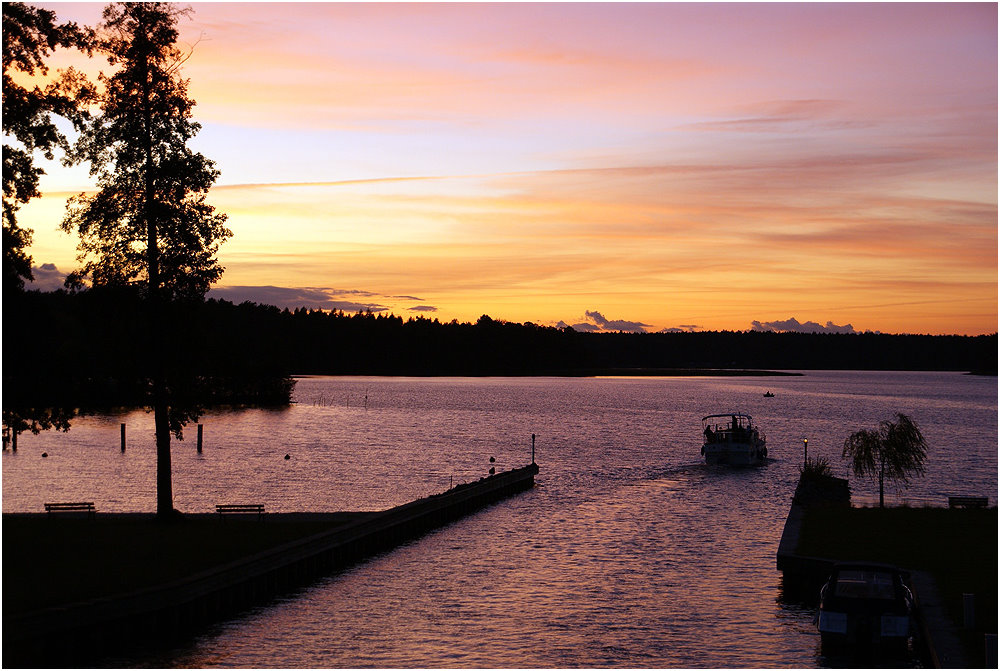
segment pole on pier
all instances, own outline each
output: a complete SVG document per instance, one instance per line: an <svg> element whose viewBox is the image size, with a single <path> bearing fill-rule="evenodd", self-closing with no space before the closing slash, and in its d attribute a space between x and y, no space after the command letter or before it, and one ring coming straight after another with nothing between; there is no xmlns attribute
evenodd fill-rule
<svg viewBox="0 0 1000 671"><path fill-rule="evenodd" d="M803 438L804 452L804 458L803 467L807 466L808 464L808 455L807 457L808 451L807 453L808 440L807 438Z"/></svg>
<svg viewBox="0 0 1000 671"><path fill-rule="evenodd" d="M202 453L203 441L203 425L198 423L197 428L197 453L200 454Z"/></svg>
<svg viewBox="0 0 1000 671"><path fill-rule="evenodd" d="M963 593L963 624L966 629L972 629L975 625L975 598L974 594L967 593Z"/></svg>
<svg viewBox="0 0 1000 671"><path fill-rule="evenodd" d="M120 428L120 445L121 453L125 453L126 449L126 423L121 423Z"/></svg>
<svg viewBox="0 0 1000 671"><path fill-rule="evenodd" d="M535 462L535 439L536 437L534 433L531 436L532 444L531 463L534 464Z"/></svg>

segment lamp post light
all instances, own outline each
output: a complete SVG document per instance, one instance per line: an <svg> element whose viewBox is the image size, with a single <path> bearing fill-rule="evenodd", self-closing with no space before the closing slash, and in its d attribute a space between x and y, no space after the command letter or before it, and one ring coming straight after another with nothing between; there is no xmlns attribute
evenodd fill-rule
<svg viewBox="0 0 1000 671"><path fill-rule="evenodd" d="M807 438L803 438L804 454L804 467L807 466L808 460L808 440Z"/></svg>

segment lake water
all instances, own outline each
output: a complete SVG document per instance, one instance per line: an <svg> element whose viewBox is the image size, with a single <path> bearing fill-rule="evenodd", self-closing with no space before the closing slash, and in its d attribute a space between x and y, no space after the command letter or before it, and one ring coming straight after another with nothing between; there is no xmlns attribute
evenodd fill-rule
<svg viewBox="0 0 1000 671"><path fill-rule="evenodd" d="M204 418L204 451L196 454L194 426L173 449L175 507L186 512L209 512L220 502L264 502L269 511L381 510L487 474L492 456L501 471L530 462L532 433L536 434L537 487L285 598L212 628L189 645L154 658L116 660L116 665L220 667L806 667L822 665L812 610L781 602L775 554L807 439L809 456L828 458L837 476L850 476L840 453L846 435L903 412L913 417L929 443L926 475L889 500L944 505L952 494L987 495L997 504L997 379L948 373L808 372L800 378L305 378L298 381L294 405L287 409L209 413ZM152 511L155 507L152 416L135 411L126 415L78 418L70 432L20 436L18 453L3 453L3 512L40 511L45 500L94 500L100 511ZM701 416L730 410L750 413L767 435L769 459L765 466L740 470L706 466L700 461ZM877 498L875 485L850 477L856 501ZM128 450L121 454L119 425L128 423Z"/></svg>

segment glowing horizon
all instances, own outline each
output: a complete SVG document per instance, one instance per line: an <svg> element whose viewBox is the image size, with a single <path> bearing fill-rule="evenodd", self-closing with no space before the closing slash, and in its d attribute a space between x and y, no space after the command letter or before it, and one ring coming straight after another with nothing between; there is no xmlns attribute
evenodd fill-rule
<svg viewBox="0 0 1000 671"><path fill-rule="evenodd" d="M997 17L995 5L845 5L501 4L446 5L195 3L193 21L181 21L182 39L198 45L184 69L203 129L192 145L217 163L223 174L209 200L228 216L234 235L219 252L226 271L216 295L302 298L317 307L366 305L396 313L474 322L482 313L501 320L542 323L638 324L647 329L745 330L760 323L814 322L881 332L981 334L997 331ZM33 263L74 269L75 239L57 231L65 196L89 188L85 170L48 164L42 197L20 210L19 222L34 230ZM96 24L102 4L45 4L62 19Z"/></svg>

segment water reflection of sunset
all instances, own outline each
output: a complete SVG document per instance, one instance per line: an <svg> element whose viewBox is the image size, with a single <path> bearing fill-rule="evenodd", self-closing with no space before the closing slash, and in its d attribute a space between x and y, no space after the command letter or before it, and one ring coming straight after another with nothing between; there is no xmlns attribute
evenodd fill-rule
<svg viewBox="0 0 1000 671"><path fill-rule="evenodd" d="M197 5L181 39L197 45L185 69L203 128L196 144L223 172L211 201L229 215L234 237L222 247L223 285L369 293L376 309L472 321L485 312L496 318L550 324L579 321L590 311L659 328L740 329L789 317L888 332L985 333L997 330L997 19L994 5L770 5L596 4L422 5L220 3ZM47 195L22 209L21 222L35 231L34 264L54 263L63 273L75 267L74 239L56 230L66 194L88 187L85 172L49 165L42 186ZM61 18L96 24L101 4L51 4Z"/></svg>

